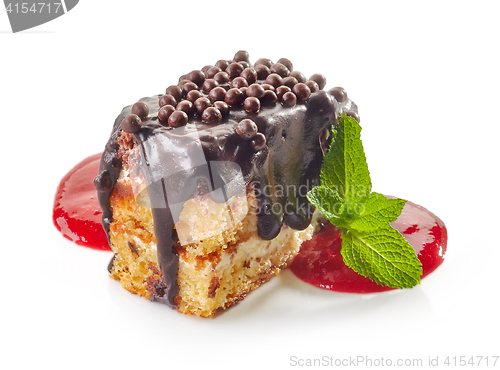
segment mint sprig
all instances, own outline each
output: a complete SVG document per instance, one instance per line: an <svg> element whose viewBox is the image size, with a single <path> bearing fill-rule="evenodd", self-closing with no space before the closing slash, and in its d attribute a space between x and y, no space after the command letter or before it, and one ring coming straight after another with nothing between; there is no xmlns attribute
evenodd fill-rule
<svg viewBox="0 0 500 370"><path fill-rule="evenodd" d="M339 124L334 130L331 148L324 157L321 173L321 184L307 193L308 200L317 207L329 221L341 230L342 246L341 253L346 265L358 273L373 280L378 284L396 288L410 288L420 283L422 271L421 264L413 249L397 230L391 227L390 223L396 220L407 201L400 199L387 199L384 195L371 191L372 185L360 134L361 128L354 118L343 115L339 119Z"/></svg>

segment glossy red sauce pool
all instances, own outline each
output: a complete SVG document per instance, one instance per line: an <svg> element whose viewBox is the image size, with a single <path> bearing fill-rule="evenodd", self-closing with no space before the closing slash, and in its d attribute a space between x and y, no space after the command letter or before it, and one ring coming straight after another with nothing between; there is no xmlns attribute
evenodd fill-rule
<svg viewBox="0 0 500 370"><path fill-rule="evenodd" d="M344 264L341 254L341 240L340 235L334 226L328 223L311 240L304 242L299 253L291 265L292 272L302 280L320 288L340 292L363 293L379 292L394 289L378 285L371 280L358 274ZM414 249L422 265L423 272L421 279L433 271L443 262L447 244L447 230L443 222L436 216L425 208L408 201L405 206L399 218L391 224L394 228L398 230Z"/></svg>
<svg viewBox="0 0 500 370"><path fill-rule="evenodd" d="M93 184L93 180L98 173L101 153L90 156L79 163L63 177L59 185L54 199L53 218L54 225L65 237L79 245L97 249L110 250L107 237L102 227L101 220L102 212L98 204L95 188Z"/></svg>

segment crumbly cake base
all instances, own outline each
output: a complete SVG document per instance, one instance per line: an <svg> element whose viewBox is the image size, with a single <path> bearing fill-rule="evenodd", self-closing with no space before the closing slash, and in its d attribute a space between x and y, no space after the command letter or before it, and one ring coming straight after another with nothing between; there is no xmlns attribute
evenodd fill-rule
<svg viewBox="0 0 500 370"><path fill-rule="evenodd" d="M238 211L228 214L228 205L214 203L210 198L202 196L194 197L186 203L177 226L181 229L188 223L193 234L185 234L185 239L192 243L176 246L179 260L178 282L180 289L176 299L178 312L205 317L213 316L218 310L227 308L241 300L250 292L277 274L290 263L299 250L302 242L312 237L312 226L302 231L295 231L284 224L278 236L272 240L262 240L257 233L257 217L255 213L255 200L252 192L231 201L229 207L246 213L246 217L238 217ZM113 222L110 228L111 247L115 255L109 267L111 277L121 282L125 289L151 300L164 294L161 284L162 275L158 265L157 250L151 210L137 204L132 185L127 176L122 174L114 189L110 200L113 211ZM242 197L249 206L246 210L242 206ZM212 230L212 237L207 237L207 230ZM193 213L194 208L203 212ZM196 233L203 233L197 237Z"/></svg>

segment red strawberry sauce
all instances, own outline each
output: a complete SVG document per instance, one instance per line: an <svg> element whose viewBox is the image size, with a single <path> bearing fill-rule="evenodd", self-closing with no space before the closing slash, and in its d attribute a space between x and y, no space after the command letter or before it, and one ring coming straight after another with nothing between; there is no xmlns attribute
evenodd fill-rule
<svg viewBox="0 0 500 370"><path fill-rule="evenodd" d="M102 213L97 200L96 190L93 184L93 180L98 173L101 153L90 156L79 163L65 175L58 186L54 201L53 214L53 222L57 229L68 239L79 245L102 250L110 250L107 237L102 227L101 220Z"/></svg>
<svg viewBox="0 0 500 370"><path fill-rule="evenodd" d="M93 181L98 172L101 154L95 154L83 160L67 173L59 184L54 201L53 216L54 225L65 237L79 245L102 250L110 250L107 239L101 224L102 213L98 203ZM387 291L393 289L378 285L369 279L358 274L345 265L340 253L341 245L340 233L328 222L308 241L303 244L291 267L292 272L303 281L324 289L341 292L364 293ZM423 270L422 278L432 272L443 262L447 244L447 230L443 222L428 210L411 202L407 202L399 218L392 224L414 248L422 264Z"/></svg>
<svg viewBox="0 0 500 370"><path fill-rule="evenodd" d="M328 222L312 239L303 243L301 250L291 265L292 272L303 281L324 289L340 292L363 293L379 292L394 289L378 285L371 280L358 274L344 264L341 254L341 240L339 231ZM433 271L443 262L447 244L447 230L443 222L436 216L425 208L408 201L405 206L399 218L391 224L394 228L398 230L414 249L422 265L423 272L421 279Z"/></svg>

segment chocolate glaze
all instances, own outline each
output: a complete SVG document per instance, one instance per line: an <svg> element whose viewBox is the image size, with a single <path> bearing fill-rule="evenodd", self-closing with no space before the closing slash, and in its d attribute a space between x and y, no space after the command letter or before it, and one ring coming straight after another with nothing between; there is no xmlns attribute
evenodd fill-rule
<svg viewBox="0 0 500 370"><path fill-rule="evenodd" d="M158 119L159 101L161 95L140 99L149 108L149 115L142 120L142 127L134 134L139 146L140 158L137 168L141 169L147 185L147 191L151 202L160 270L163 275L164 296L155 296L151 298L176 308L175 298L180 290L177 283L178 259L175 247L179 240L174 227L183 203L195 194L200 179L208 184L211 197L215 202L222 202L245 189L254 188L258 203L258 233L262 239L269 240L277 236L283 223L297 230L303 230L310 224L313 210L306 197L306 192L319 183L319 176L325 145L325 134L331 125L336 123L337 116L348 111L357 112L357 106L347 98L339 104L330 93L321 90L311 94L305 101L301 100L291 107L285 107L279 102L262 105L258 113L248 113L242 105L233 106L219 124L204 124L200 115L191 116L188 125L176 128L163 126ZM125 108L117 118L102 157L98 176L95 181L100 205L103 211L103 226L109 238L109 230L112 219L110 196L123 164L118 157L117 139L121 132L121 121L133 110L131 105ZM260 136L265 135L265 146L256 144L238 134L236 127L242 119L251 119L257 126ZM243 184L233 180L239 177L243 178Z"/></svg>

